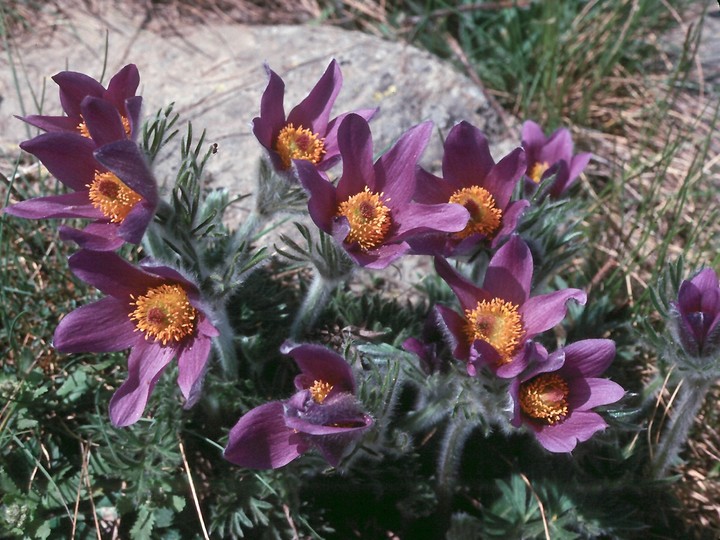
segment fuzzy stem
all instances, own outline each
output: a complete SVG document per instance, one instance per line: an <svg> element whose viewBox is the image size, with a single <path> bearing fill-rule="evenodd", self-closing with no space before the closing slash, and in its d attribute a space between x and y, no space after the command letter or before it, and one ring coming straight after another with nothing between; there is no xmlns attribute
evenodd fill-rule
<svg viewBox="0 0 720 540"><path fill-rule="evenodd" d="M324 309L330 299L330 295L336 286L336 281L325 278L320 272L316 270L312 281L301 306L296 315L290 330L290 339L297 339L304 331L312 326Z"/></svg>
<svg viewBox="0 0 720 540"><path fill-rule="evenodd" d="M688 377L682 381L682 385L678 393L677 402L674 408L674 412L667 429L661 438L651 465L652 476L656 479L662 478L668 469L677 458L688 437L689 432L708 391L714 380L694 377Z"/></svg>
<svg viewBox="0 0 720 540"><path fill-rule="evenodd" d="M461 415L456 415L449 420L440 452L437 473L437 488L439 517L444 520L449 520L452 507L452 498L465 443L467 439L477 424Z"/></svg>
<svg viewBox="0 0 720 540"><path fill-rule="evenodd" d="M228 380L235 380L238 376L238 360L235 348L234 339L234 332L230 323L226 307L222 305L215 310L215 317L213 322L220 334L213 339L213 344L221 365L223 372Z"/></svg>

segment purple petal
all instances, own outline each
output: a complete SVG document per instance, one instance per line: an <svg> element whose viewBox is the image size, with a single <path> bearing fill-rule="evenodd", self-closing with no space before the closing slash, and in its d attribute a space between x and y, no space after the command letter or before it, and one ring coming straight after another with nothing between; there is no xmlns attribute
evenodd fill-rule
<svg viewBox="0 0 720 540"><path fill-rule="evenodd" d="M103 217L102 212L90 204L88 191L78 191L65 194L31 199L14 204L3 209L4 213L22 218L31 219L66 218L80 218L99 219Z"/></svg>
<svg viewBox="0 0 720 540"><path fill-rule="evenodd" d="M326 132L332 108L342 85L342 75L337 60L332 60L327 69L305 99L289 112L287 122L293 123L295 127L302 126L322 135Z"/></svg>
<svg viewBox="0 0 720 540"><path fill-rule="evenodd" d="M530 206L530 202L524 199L522 199L517 201L511 202L507 205L502 217L501 228L496 232L490 247L495 248L511 235L516 229L518 221L526 209Z"/></svg>
<svg viewBox="0 0 720 540"><path fill-rule="evenodd" d="M473 342L469 350L468 364L467 369L469 375L474 376L476 375L478 367L486 366L494 372L497 370L497 365L501 358L499 353L491 344L484 340L476 339Z"/></svg>
<svg viewBox="0 0 720 540"><path fill-rule="evenodd" d="M253 123L254 127L253 131L259 142L269 150L274 150L275 139L286 123L283 103L285 85L281 78L266 65L265 67L269 78L268 84L261 98L260 117L254 118Z"/></svg>
<svg viewBox="0 0 720 540"><path fill-rule="evenodd" d="M453 356L457 359L465 361L468 360L470 353L470 346L465 331L467 323L466 319L453 310L441 305L436 305L434 309L437 315L438 325L443 333L445 339L452 350Z"/></svg>
<svg viewBox="0 0 720 540"><path fill-rule="evenodd" d="M343 113L334 118L328 123L327 130L324 136L325 140L325 155L322 161L318 166L324 165L327 159L338 154L340 150L338 144L338 133L339 127L347 115L352 113ZM359 109L352 112L369 122L379 109L377 108L370 108L366 109ZM325 171L325 166L321 168Z"/></svg>
<svg viewBox="0 0 720 540"><path fill-rule="evenodd" d="M495 164L490 152L487 139L481 131L466 121L462 121L451 129L445 141L442 168L444 179L451 183L455 189L477 185L485 186L485 179Z"/></svg>
<svg viewBox="0 0 720 540"><path fill-rule="evenodd" d="M606 339L586 339L568 345L563 348L566 358L565 367L561 370L563 374L570 375L574 377L594 377L600 375L607 369L614 359L615 353L615 344L612 340Z"/></svg>
<svg viewBox="0 0 720 540"><path fill-rule="evenodd" d="M142 97L137 96L126 99L125 108L130 126L130 138L135 141L141 131L142 125L140 120L142 108Z"/></svg>
<svg viewBox="0 0 720 540"><path fill-rule="evenodd" d="M524 326L526 331L526 337L529 339L553 327L562 321L567 311L567 301L574 300L583 306L587 298L585 293L578 289L570 288L554 292L529 298L520 309Z"/></svg>
<svg viewBox="0 0 720 540"><path fill-rule="evenodd" d="M490 170L484 183L484 187L493 195L498 208L505 209L516 185L526 171L527 165L525 151L521 148L516 148L511 153L504 157Z"/></svg>
<svg viewBox="0 0 720 540"><path fill-rule="evenodd" d="M416 190L414 196L414 200L423 204L431 204L446 203L458 188L451 183L428 172L419 167L416 173Z"/></svg>
<svg viewBox="0 0 720 540"><path fill-rule="evenodd" d="M308 449L308 444L304 442L301 436L285 425L284 416L284 407L282 403L276 401L261 405L245 414L230 431L228 444L224 451L224 457L229 461L240 466L259 469L273 469L281 467L294 460Z"/></svg>
<svg viewBox="0 0 720 540"><path fill-rule="evenodd" d="M492 299L492 296L488 292L474 285L452 268L444 258L434 257L435 269L438 274L450 287L458 298L463 310L475 309L479 301Z"/></svg>
<svg viewBox="0 0 720 540"><path fill-rule="evenodd" d="M37 115L36 115L30 115L23 117L17 117L29 124L48 132L71 132L78 133L78 127L81 120L79 117Z"/></svg>
<svg viewBox="0 0 720 540"><path fill-rule="evenodd" d="M118 236L118 228L117 224L108 222L96 222L87 225L84 229L81 230L62 225L58 228L60 238L65 242L74 242L81 248L93 251L115 251L125 244L125 240Z"/></svg>
<svg viewBox="0 0 720 540"><path fill-rule="evenodd" d="M393 225L397 228L392 240L407 239L409 236L436 232L457 232L463 230L469 219L469 213L466 208L458 204L429 204L412 203L393 209L392 213Z"/></svg>
<svg viewBox="0 0 720 540"><path fill-rule="evenodd" d="M151 342L140 338L131 350L128 360L128 377L111 398L109 408L111 422L118 427L123 427L133 424L139 420L145 408L150 395L163 370L176 354L176 349L170 346L164 347L157 342Z"/></svg>
<svg viewBox="0 0 720 540"><path fill-rule="evenodd" d="M61 104L65 112L70 116L77 116L81 114L80 104L85 97L90 95L101 98L105 92L105 88L96 80L82 73L69 71L65 71L57 74L51 78L61 87L59 92Z"/></svg>
<svg viewBox="0 0 720 540"><path fill-rule="evenodd" d="M537 153L545 143L546 139L543 129L535 122L529 120L523 123L521 139L522 141L522 145L527 152L531 155L533 163L538 160Z"/></svg>
<svg viewBox="0 0 720 540"><path fill-rule="evenodd" d="M563 160L569 163L572 158L573 146L572 139L569 129L562 128L555 131L549 138L543 146L538 156L538 161L545 162L552 165L558 161Z"/></svg>
<svg viewBox="0 0 720 540"><path fill-rule="evenodd" d="M347 251L348 255L360 266L373 269L384 269L403 255L410 251L410 245L404 241L396 244L384 244L367 252L360 249L353 250L349 249Z"/></svg>
<svg viewBox="0 0 720 540"><path fill-rule="evenodd" d="M529 296L533 270L533 260L529 249L525 243L519 236L515 235L499 249L490 261L482 287L495 297L504 299L518 306L522 306Z"/></svg>
<svg viewBox="0 0 720 540"><path fill-rule="evenodd" d="M607 379L597 378L584 378L584 379L573 381L570 387L570 394L568 400L571 410L576 411L587 411L595 407L614 403L620 400L625 394L625 390L618 384Z"/></svg>
<svg viewBox="0 0 720 540"><path fill-rule="evenodd" d="M333 219L337 213L338 207L336 196L336 189L329 180L320 174L312 163L306 160L294 160L294 164L299 178L303 186L309 193L308 208L310 215L314 222L320 229L329 234L333 233L332 232Z"/></svg>
<svg viewBox="0 0 720 540"><path fill-rule="evenodd" d="M145 233L155 213L155 207L144 200L136 204L128 214L118 228L118 235L129 243L136 244L140 244Z"/></svg>
<svg viewBox="0 0 720 540"><path fill-rule="evenodd" d="M582 172L588 164L593 157L593 153L581 153L572 157L572 159L569 168L569 182L572 183Z"/></svg>
<svg viewBox="0 0 720 540"><path fill-rule="evenodd" d="M95 159L115 174L131 189L140 195L154 207L158 204L158 197L157 184L140 149L135 142L128 140L119 140L100 147L94 153Z"/></svg>
<svg viewBox="0 0 720 540"><path fill-rule="evenodd" d="M43 163L50 173L67 186L76 191L86 191L89 185L93 182L98 165L93 157L93 151L96 145L92 140L75 133L57 132L42 134L19 145L22 149L34 155Z"/></svg>
<svg viewBox="0 0 720 540"><path fill-rule="evenodd" d="M90 352L113 352L125 349L133 345L139 338L135 325L128 316L129 312L129 303L108 297L76 309L63 318L56 329L53 340L53 345L58 351L67 353Z"/></svg>
<svg viewBox="0 0 720 540"><path fill-rule="evenodd" d="M112 103L103 99L88 96L81 102L81 108L84 119L89 132L93 140L98 147L119 140L123 140L127 138L126 132L121 120L120 114Z"/></svg>
<svg viewBox="0 0 720 540"><path fill-rule="evenodd" d="M367 185L373 193L381 191L376 185L373 163L373 154L371 132L366 120L355 114L348 114L340 125L338 132L338 143L343 162L343 171L337 185L337 201L344 202L351 196L363 191Z"/></svg>
<svg viewBox="0 0 720 540"><path fill-rule="evenodd" d="M701 291L705 291L711 289L717 289L720 285L716 272L711 268L705 268L699 272L689 281Z"/></svg>
<svg viewBox="0 0 720 540"><path fill-rule="evenodd" d="M128 64L115 74L109 82L103 97L114 105L118 111L124 111L126 100L134 96L139 85L140 79L139 72L135 64Z"/></svg>
<svg viewBox="0 0 720 540"><path fill-rule="evenodd" d="M95 252L87 250L82 250L72 255L68 260L70 268L76 276L106 294L124 301L129 301L130 295L145 294L149 288L158 286L163 284L163 280L146 273L127 262L115 253L107 252Z"/></svg>
<svg viewBox="0 0 720 540"><path fill-rule="evenodd" d="M308 389L317 381L323 381L333 385L333 393L342 392L355 393L355 384L353 374L346 360L338 354L320 345L303 344L294 346L285 345L282 349L282 353L292 356L302 373L295 378L295 386L299 389Z"/></svg>
<svg viewBox="0 0 720 540"><path fill-rule="evenodd" d="M189 401L191 395L198 395L195 387L200 385L204 375L210 352L212 343L211 339L201 334L187 342L178 352L178 375L177 382L185 399Z"/></svg>
<svg viewBox="0 0 720 540"><path fill-rule="evenodd" d="M375 166L375 182L374 191L385 193L387 199L391 200L396 207L407 202L413 197L415 191L417 162L428 143L432 132L432 123L428 121L413 127L404 133L391 149L380 157Z"/></svg>
<svg viewBox="0 0 720 540"><path fill-rule="evenodd" d="M589 439L595 433L607 427L606 423L598 413L577 411L572 414L563 422L554 425L546 426L542 426L536 433L536 437L540 444L548 450L555 453L570 452L574 449L578 442L583 442Z"/></svg>

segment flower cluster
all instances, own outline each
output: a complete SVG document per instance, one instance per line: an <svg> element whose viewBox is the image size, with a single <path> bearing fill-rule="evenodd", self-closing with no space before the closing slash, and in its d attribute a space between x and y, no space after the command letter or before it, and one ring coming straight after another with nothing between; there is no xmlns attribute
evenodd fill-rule
<svg viewBox="0 0 720 540"><path fill-rule="evenodd" d="M109 352L130 349L127 378L110 400L110 419L115 426L128 426L140 418L160 373L173 358L178 358L178 384L188 407L196 401L212 343L217 331L208 318L209 310L192 280L177 270L149 259L144 260L139 269L113 252L127 243L139 244L153 219L159 200L157 184L142 149L134 142L139 131L142 98L134 95L139 83L138 69L130 63L113 76L106 89L98 81L81 73L63 71L52 78L59 86L64 116L27 116L22 119L46 132L20 144L21 149L34 155L53 176L72 191L68 193L20 201L4 209L7 214L28 219L75 218L92 220L83 230L61 225L59 232L62 239L74 242L82 249L70 257L69 266L75 275L103 292L108 297L77 309L62 319L55 333L54 346L61 352Z"/></svg>

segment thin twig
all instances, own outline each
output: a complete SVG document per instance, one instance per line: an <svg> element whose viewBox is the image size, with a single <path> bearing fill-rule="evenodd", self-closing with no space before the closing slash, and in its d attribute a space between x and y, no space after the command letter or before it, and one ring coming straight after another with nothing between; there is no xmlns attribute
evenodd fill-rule
<svg viewBox="0 0 720 540"><path fill-rule="evenodd" d="M195 506L205 540L209 540L208 532L204 520L195 488L194 484L182 441L179 441L179 447L187 476L192 496Z"/></svg>
<svg viewBox="0 0 720 540"><path fill-rule="evenodd" d="M551 540L549 529L546 516L544 509L544 505L535 491L526 475L524 473L520 473L521 478L530 490L538 505L543 523L544 528L545 536L547 540Z"/></svg>

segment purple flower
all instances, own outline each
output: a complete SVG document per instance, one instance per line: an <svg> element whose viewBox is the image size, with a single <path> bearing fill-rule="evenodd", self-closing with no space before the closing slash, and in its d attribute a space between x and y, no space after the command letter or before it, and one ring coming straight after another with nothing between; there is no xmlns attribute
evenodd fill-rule
<svg viewBox="0 0 720 540"><path fill-rule="evenodd" d="M511 195L517 183L526 170L524 150L517 148L496 164L491 156L487 139L479 129L464 121L452 128L445 141L442 168L444 180L420 169L414 200L421 203L432 204L447 202L461 204L469 211L470 219L465 228L460 232L429 235L416 242L411 242L414 251L418 253L449 256L465 253L484 241L495 247L514 231L518 218L529 203L525 200L510 202Z"/></svg>
<svg viewBox="0 0 720 540"><path fill-rule="evenodd" d="M550 176L555 176L548 192L552 198L559 198L575 182L592 157L592 153L584 153L573 155L573 144L569 130L565 128L557 129L550 137L546 137L541 127L533 121L526 121L522 128L522 145L527 155L526 189L531 192L537 189L537 185Z"/></svg>
<svg viewBox="0 0 720 540"><path fill-rule="evenodd" d="M605 428L607 424L599 414L590 410L595 407L614 403L623 397L624 389L618 384L606 379L598 378L612 362L615 354L615 344L611 339L588 339L571 344L549 355L541 346L535 345L531 367L518 378L512 380L509 389L514 405L513 425L517 427L524 425L531 429L542 446L552 452L571 452L578 442L586 441L596 432Z"/></svg>
<svg viewBox="0 0 720 540"><path fill-rule="evenodd" d="M260 143L266 149L275 170L279 172L289 171L293 160L306 160L321 170L326 170L337 162L339 155L337 136L338 127L346 113L330 120L331 110L342 85L342 76L338 63L333 60L307 97L291 110L286 119L284 109L284 83L278 75L266 66L269 77L269 82L262 96L260 116L253 120L253 132ZM360 109L356 113L368 120L374 115L377 109Z"/></svg>
<svg viewBox="0 0 720 540"><path fill-rule="evenodd" d="M527 366L528 358L525 343L537 335L557 325L565 316L567 309L566 303L572 299L584 305L587 295L579 289L570 288L530 298L533 264L531 252L519 236L513 235L507 243L500 248L490 261L482 287L477 287L459 274L443 259L435 257L435 268L456 294L463 310L463 315L443 306L436 306L440 321L455 358L466 361L469 375L475 375L479 365L486 365L500 377L509 378L516 376Z"/></svg>
<svg viewBox="0 0 720 540"><path fill-rule="evenodd" d="M45 133L20 144L22 149L36 156L54 177L74 191L65 194L41 197L20 202L3 209L10 215L31 219L64 218L81 218L95 220L82 230L66 227L60 227L60 238L74 241L84 248L102 251L110 251L119 248L124 242L139 243L155 212L158 202L158 195L156 182L139 147L134 142L118 136L123 128L119 121L113 123L104 115L105 103L96 98L87 98L82 102L86 120L95 139L87 138L74 133L62 132Z"/></svg>
<svg viewBox="0 0 720 540"><path fill-rule="evenodd" d="M690 280L684 280L679 289L677 302L673 304L674 333L685 352L694 357L706 357L716 353L720 344L720 288L717 274L710 268L705 268Z"/></svg>
<svg viewBox="0 0 720 540"><path fill-rule="evenodd" d="M428 122L415 126L402 135L395 145L373 164L373 151L370 129L366 120L356 114L350 114L343 120L338 132L338 144L343 163L343 171L336 188L309 162L295 161L298 175L304 187L310 192L309 211L314 222L322 230L332 235L358 265L373 268L383 268L410 250L409 238L438 231L455 232L462 230L468 219L468 212L459 204L426 204L412 203L411 199L415 191L417 162L430 137L432 125Z"/></svg>
<svg viewBox="0 0 720 540"><path fill-rule="evenodd" d="M355 383L350 367L341 356L326 348L318 345L305 344L301 345L285 345L281 351L292 356L301 372L294 380L297 391L289 400L269 402L251 410L242 417L229 433L229 441L223 455L226 459L240 466L260 469L279 468L292 461L311 448L317 448L331 465L336 467L349 445L373 424L372 418L363 412L355 397Z"/></svg>
<svg viewBox="0 0 720 540"><path fill-rule="evenodd" d="M186 408L192 406L198 397L205 368L211 348L211 338L219 334L211 323L197 287L176 270L152 261L144 261L139 269L113 253L82 250L69 258L69 265L75 275L103 292L108 297L76 309L61 320L55 332L53 344L57 350L68 353L87 352L112 352L131 348L128 360L128 377L111 398L109 407L111 422L117 426L125 426L135 423L141 416L151 393L162 371L174 357L178 360L178 384L186 402Z"/></svg>
<svg viewBox="0 0 720 540"><path fill-rule="evenodd" d="M74 132L89 137L92 133L88 128L82 105L84 99L89 96L99 98L107 107L112 109L123 127L124 137L135 139L139 132L142 97L134 95L140 82L137 67L133 64L128 64L112 77L106 89L96 80L82 73L68 71L60 72L51 78L59 85L59 94L62 107L67 116L30 115L21 119L47 132Z"/></svg>

